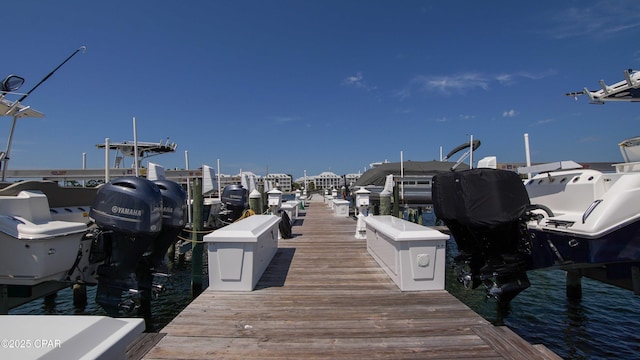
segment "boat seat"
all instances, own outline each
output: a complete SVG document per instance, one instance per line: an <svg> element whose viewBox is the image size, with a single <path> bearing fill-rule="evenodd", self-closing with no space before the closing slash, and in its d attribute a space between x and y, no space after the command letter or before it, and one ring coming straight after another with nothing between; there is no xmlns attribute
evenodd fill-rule
<svg viewBox="0 0 640 360"><path fill-rule="evenodd" d="M2 201L0 201L0 214L11 216L21 217L35 224L41 224L46 223L52 220L47 199L47 198L41 191L29 191L25 190L20 192L15 196L2 196Z"/></svg>

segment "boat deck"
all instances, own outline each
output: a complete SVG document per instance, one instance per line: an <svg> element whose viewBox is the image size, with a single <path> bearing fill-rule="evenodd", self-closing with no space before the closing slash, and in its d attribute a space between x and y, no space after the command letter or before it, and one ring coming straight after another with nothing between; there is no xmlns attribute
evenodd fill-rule
<svg viewBox="0 0 640 360"><path fill-rule="evenodd" d="M401 292L367 252L365 240L355 239L355 219L335 217L322 198L316 198L295 222L292 239L280 240L278 251L253 292L224 292L207 289L162 330L161 340L145 355L144 359L280 358L313 359L363 358L414 359L440 358L507 359L560 359L543 346L533 346L505 327L495 327L446 291Z"/></svg>

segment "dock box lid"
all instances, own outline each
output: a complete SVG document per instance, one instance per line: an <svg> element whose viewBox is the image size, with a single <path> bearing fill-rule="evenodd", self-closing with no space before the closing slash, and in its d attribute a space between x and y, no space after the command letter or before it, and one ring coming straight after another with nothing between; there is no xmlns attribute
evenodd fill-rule
<svg viewBox="0 0 640 360"><path fill-rule="evenodd" d="M258 237L269 229L277 225L281 218L275 215L253 215L214 231L212 233L208 234L203 237L203 242L257 242Z"/></svg>
<svg viewBox="0 0 640 360"><path fill-rule="evenodd" d="M365 222L370 226L375 228L378 231L388 236L396 241L434 240L448 240L449 236L437 230L388 215L383 215L379 216L370 216L364 217Z"/></svg>

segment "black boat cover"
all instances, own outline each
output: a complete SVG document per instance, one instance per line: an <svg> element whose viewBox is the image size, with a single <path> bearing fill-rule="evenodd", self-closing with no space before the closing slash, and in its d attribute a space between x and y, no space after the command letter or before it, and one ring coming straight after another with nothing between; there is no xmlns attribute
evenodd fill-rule
<svg viewBox="0 0 640 360"><path fill-rule="evenodd" d="M482 168L462 171L451 171L434 176L433 181L432 193L435 215L445 221L454 220L463 225L476 228L481 227L490 228L514 221L522 216L530 203L528 195L523 183L518 174L512 171Z"/></svg>

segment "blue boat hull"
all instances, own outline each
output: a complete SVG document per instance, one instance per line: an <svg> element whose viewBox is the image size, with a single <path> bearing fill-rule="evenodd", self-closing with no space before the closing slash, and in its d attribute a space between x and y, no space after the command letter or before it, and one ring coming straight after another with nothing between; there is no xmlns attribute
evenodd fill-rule
<svg viewBox="0 0 640 360"><path fill-rule="evenodd" d="M551 268L574 269L593 267L611 264L640 264L640 220L598 238L588 238L580 237L575 234L557 231L549 231L530 228L531 252L529 259L529 269ZM619 277L629 276L628 266L610 266L611 269L619 268L624 274L611 274L612 276Z"/></svg>

